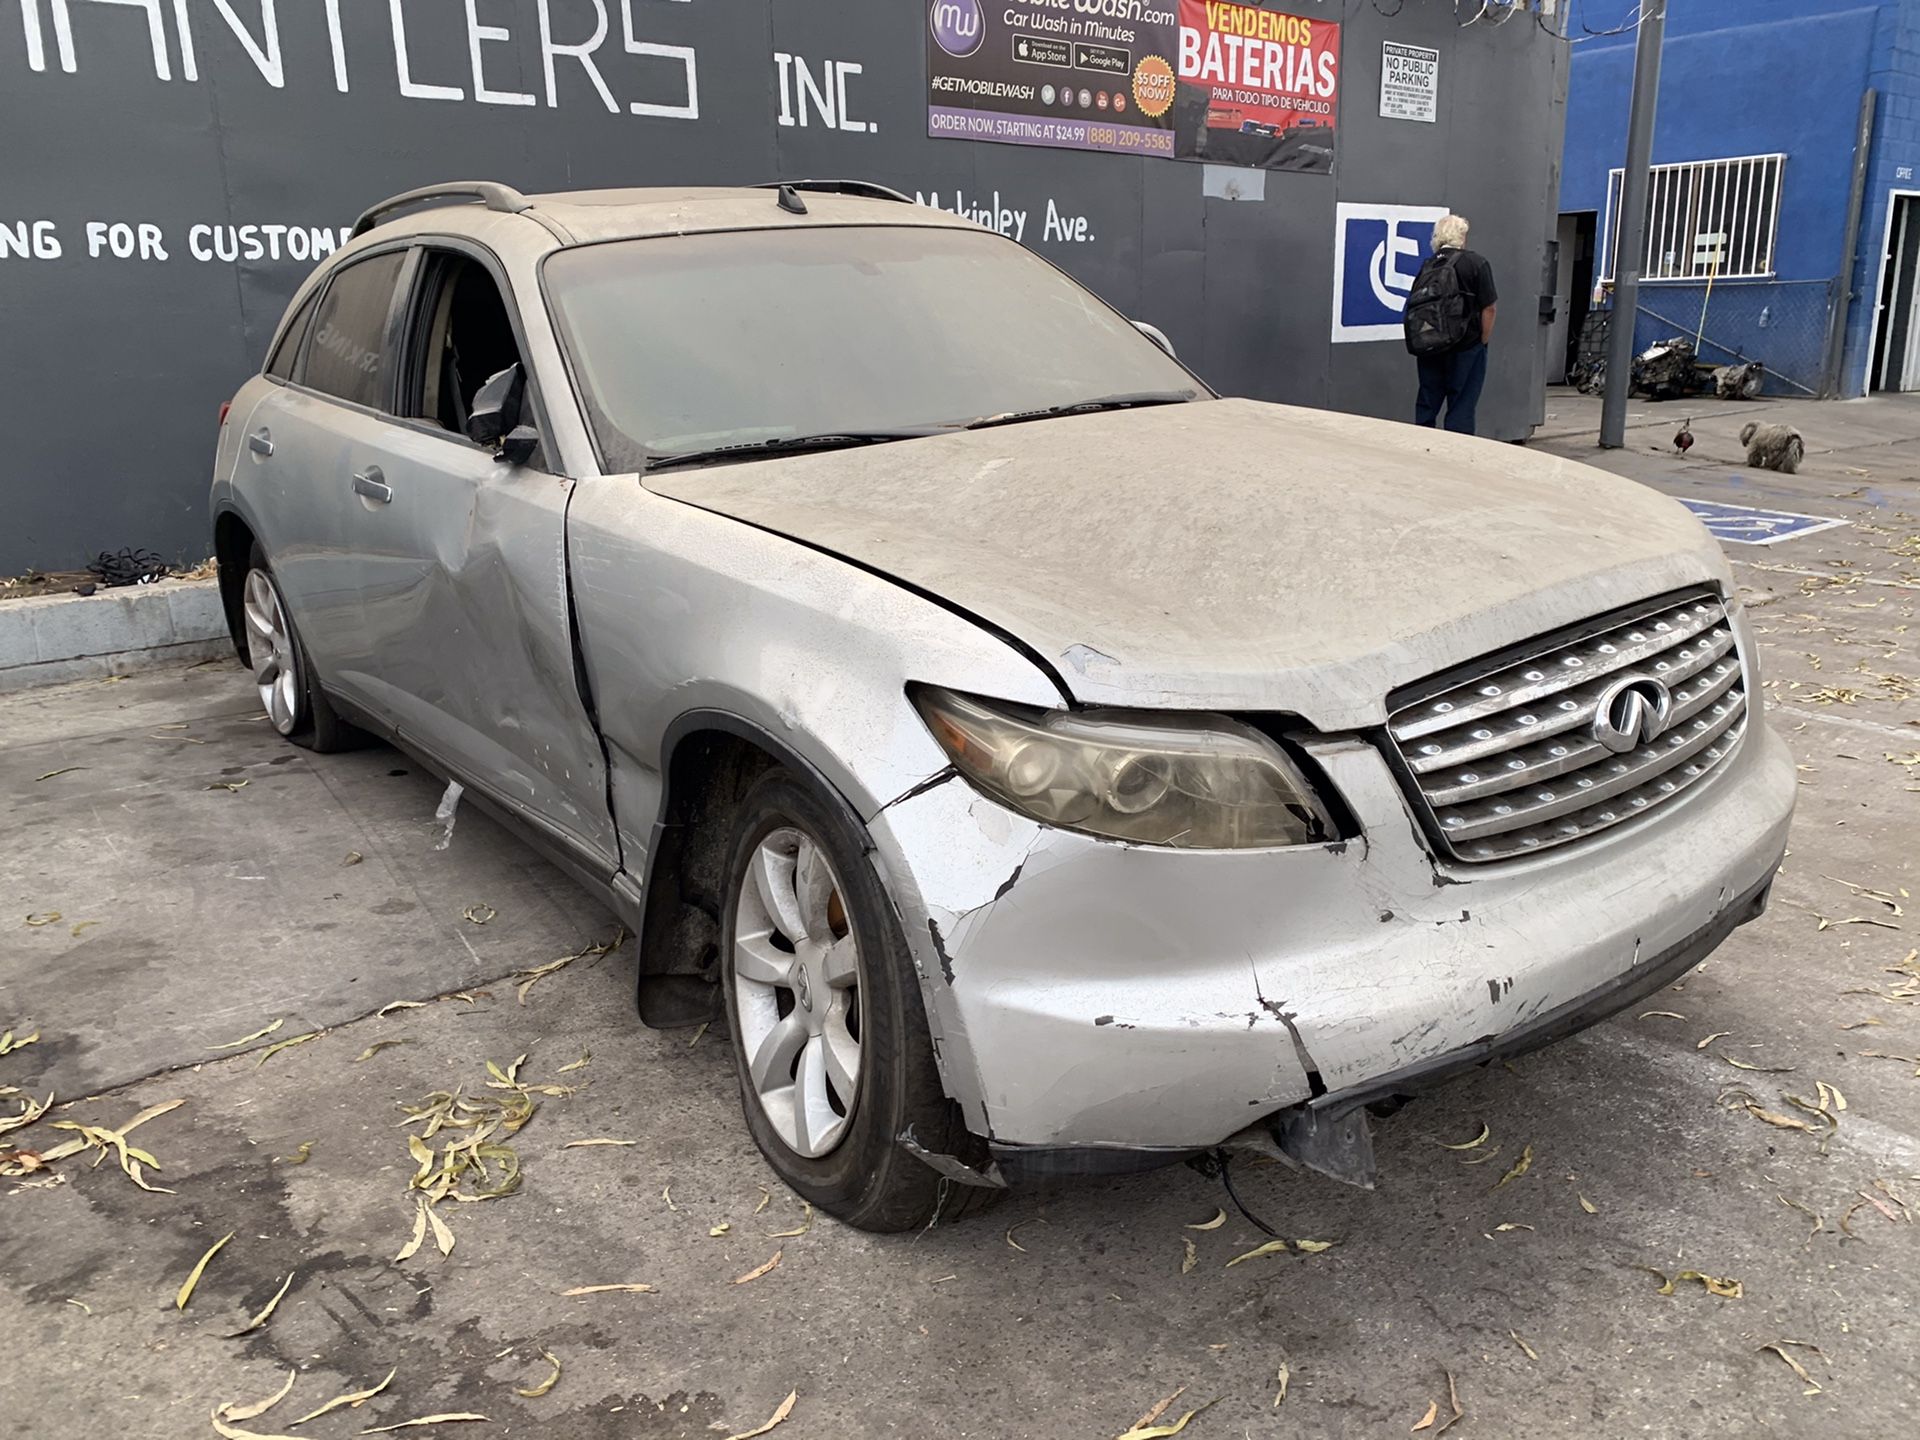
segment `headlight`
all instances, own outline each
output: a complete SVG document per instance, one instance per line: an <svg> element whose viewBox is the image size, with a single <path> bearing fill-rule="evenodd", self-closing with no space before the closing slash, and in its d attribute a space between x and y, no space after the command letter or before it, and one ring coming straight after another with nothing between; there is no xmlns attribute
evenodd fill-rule
<svg viewBox="0 0 1920 1440"><path fill-rule="evenodd" d="M1021 711L930 687L916 687L911 698L961 776L992 797L1042 823L1135 843L1186 848L1260 848L1323 842L1336 837L1332 817L1301 772L1275 743L1245 724L1221 716L1099 711L1082 713Z"/></svg>

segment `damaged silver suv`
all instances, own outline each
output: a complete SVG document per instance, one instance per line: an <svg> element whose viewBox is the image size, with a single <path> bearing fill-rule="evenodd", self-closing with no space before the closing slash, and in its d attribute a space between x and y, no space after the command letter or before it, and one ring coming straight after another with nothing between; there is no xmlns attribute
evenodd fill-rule
<svg viewBox="0 0 1920 1440"><path fill-rule="evenodd" d="M1719 548L1682 507L1650 490L1568 462L1407 426L1216 397L1164 345L1033 254L972 224L863 184L536 196L487 182L417 191L377 206L303 287L223 422L211 504L231 630L278 730L323 752L364 729L419 755L604 900L639 933L639 1013L659 1026L723 1019L733 1038L748 1127L784 1182L852 1225L899 1230L1031 1176L1132 1170L1226 1147L1256 1147L1359 1184L1372 1178L1367 1107L1587 1026L1675 979L1761 910L1788 832L1795 769L1760 715L1754 646Z"/></svg>

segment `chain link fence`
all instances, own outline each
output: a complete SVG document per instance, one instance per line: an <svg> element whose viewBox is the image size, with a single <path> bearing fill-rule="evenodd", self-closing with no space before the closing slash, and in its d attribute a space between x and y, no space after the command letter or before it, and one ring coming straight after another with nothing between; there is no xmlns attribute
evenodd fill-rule
<svg viewBox="0 0 1920 1440"><path fill-rule="evenodd" d="M1820 394L1831 318L1831 280L1728 282L1713 286L1665 283L1641 286L1635 337L1635 353L1670 338L1698 339L1698 358L1705 363L1721 365L1759 361L1767 370L1766 394L1811 397Z"/></svg>
<svg viewBox="0 0 1920 1440"><path fill-rule="evenodd" d="M1734 282L1714 285L1710 296L1705 285L1644 285L1640 293L1634 348L1636 356L1668 339L1681 338L1696 346L1699 361L1716 366L1758 362L1765 367L1765 395L1812 397L1820 394L1829 330L1832 281ZM1604 380L1606 344L1613 313L1606 307L1587 312L1567 381L1588 393L1598 393Z"/></svg>

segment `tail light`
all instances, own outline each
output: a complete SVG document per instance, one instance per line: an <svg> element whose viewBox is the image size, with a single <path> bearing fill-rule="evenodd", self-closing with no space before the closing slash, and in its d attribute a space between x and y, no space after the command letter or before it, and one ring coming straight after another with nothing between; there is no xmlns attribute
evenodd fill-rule
<svg viewBox="0 0 1920 1440"><path fill-rule="evenodd" d="M227 401L222 403L219 410L219 425L222 429L227 422L231 406L231 401Z"/></svg>

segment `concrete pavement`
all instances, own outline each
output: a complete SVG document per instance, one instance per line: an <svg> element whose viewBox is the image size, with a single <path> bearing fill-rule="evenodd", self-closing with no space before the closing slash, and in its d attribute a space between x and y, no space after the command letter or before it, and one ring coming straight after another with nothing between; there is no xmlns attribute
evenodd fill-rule
<svg viewBox="0 0 1920 1440"><path fill-rule="evenodd" d="M1550 447L1689 495L1758 495L1851 525L1735 556L1763 644L1770 710L1803 766L1802 810L1771 913L1646 1008L1510 1067L1477 1072L1379 1127L1381 1187L1369 1195L1266 1167L1236 1175L1243 1199L1288 1236L1336 1241L1325 1253L1227 1263L1267 1238L1236 1213L1203 1231L1226 1197L1188 1169L1019 1195L983 1218L909 1237L870 1237L804 1214L750 1146L723 1037L647 1032L632 1013L631 950L575 960L519 995L515 976L615 934L599 907L470 809L438 851L437 780L390 749L316 758L271 735L238 668L217 665L1 697L0 1028L42 1038L0 1059L0 1117L31 1097L92 1095L4 1138L42 1148L73 1137L55 1118L115 1127L153 1104L185 1102L127 1137L160 1161L153 1194L89 1153L0 1184L0 1412L42 1437L211 1435L215 1403L264 1399L297 1369L292 1396L241 1429L271 1434L332 1397L396 1376L378 1397L298 1428L323 1440L440 1411L485 1414L446 1433L588 1437L736 1435L799 1395L776 1440L855 1436L1112 1437L1183 1385L1162 1424L1207 1401L1187 1437L1404 1434L1456 1385L1463 1435L1893 1435L1920 1422L1920 1232L1900 1203L1920 1204L1920 1064L1866 1054L1920 1056L1920 1008L1911 1000L1920 864L1918 683L1919 424L1883 444L1825 444L1799 478L1737 474L1721 432L1735 414L1695 412L1691 462L1655 453L1673 406L1635 428L1636 447L1597 457L1580 438L1579 398L1556 398ZM403 1106L442 1090L498 1099L486 1067L521 1055L539 1110L514 1139L525 1183L498 1202L441 1206L456 1243L396 1262L414 1221ZM1829 1142L1717 1101L1744 1085L1760 1110L1824 1127L1784 1096L1816 1100L1823 1080L1847 1099ZM1855 437L1907 423L1869 408L1785 406L1809 436ZM1683 1280L1668 1296L1642 1267L1739 1280L1738 1299ZM231 1231L182 1311L175 1293L206 1248ZM1767 1344L1786 1340L1819 1388L1813 1395ZM231 1339L292 1274L268 1322ZM575 1286L623 1283L655 1289L568 1297ZM1530 1168L1495 1187L1529 1146Z"/></svg>

